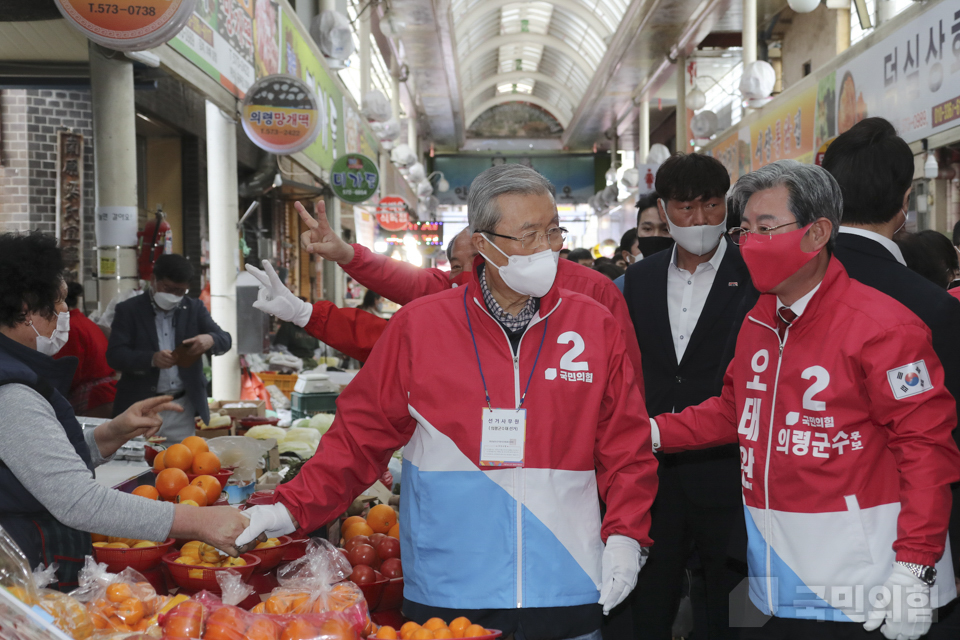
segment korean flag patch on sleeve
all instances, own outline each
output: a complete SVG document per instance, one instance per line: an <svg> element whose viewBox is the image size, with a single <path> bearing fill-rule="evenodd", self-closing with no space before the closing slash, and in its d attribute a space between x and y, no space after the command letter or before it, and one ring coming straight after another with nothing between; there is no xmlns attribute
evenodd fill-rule
<svg viewBox="0 0 960 640"><path fill-rule="evenodd" d="M887 376L895 399L900 400L934 389L926 367L924 361L920 360L888 371Z"/></svg>

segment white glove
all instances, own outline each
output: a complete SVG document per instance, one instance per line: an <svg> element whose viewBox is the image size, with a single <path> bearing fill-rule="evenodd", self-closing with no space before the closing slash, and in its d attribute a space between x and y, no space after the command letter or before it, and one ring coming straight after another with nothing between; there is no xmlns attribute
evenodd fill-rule
<svg viewBox="0 0 960 640"><path fill-rule="evenodd" d="M869 598L871 606L877 607L867 613L867 620L863 625L866 631L873 631L882 625L881 634L889 640L915 640L928 632L932 622L932 613L930 587L907 569L898 563L894 563L892 572L883 586L883 592L877 595L875 605L873 595Z"/></svg>
<svg viewBox="0 0 960 640"><path fill-rule="evenodd" d="M260 282L260 287L257 301L253 303L254 307L281 320L291 322L301 327L305 326L309 323L313 310L312 305L299 299L284 285L268 260L263 260L263 271L251 265L246 265L246 270Z"/></svg>
<svg viewBox="0 0 960 640"><path fill-rule="evenodd" d="M277 503L270 505L258 505L247 509L242 513L251 520L248 526L240 535L234 544L238 548L257 539L261 534L265 534L269 537L277 537L295 532L296 527L288 510L283 504Z"/></svg>
<svg viewBox="0 0 960 640"><path fill-rule="evenodd" d="M639 573L645 561L645 556L642 556L640 544L634 539L619 535L609 535L602 557L602 584L600 597L598 603L603 605L603 613L607 615L629 595L636 585Z"/></svg>

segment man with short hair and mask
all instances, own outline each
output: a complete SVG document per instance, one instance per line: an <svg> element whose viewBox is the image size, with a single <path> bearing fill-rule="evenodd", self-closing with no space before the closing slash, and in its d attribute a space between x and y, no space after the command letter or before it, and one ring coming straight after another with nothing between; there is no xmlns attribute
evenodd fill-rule
<svg viewBox="0 0 960 640"><path fill-rule="evenodd" d="M730 213L741 219L741 227L731 230L761 298L743 323L721 395L678 413L665 413L652 420L655 448L669 452L739 443L744 513L748 531L749 592L752 603L771 618L761 627L739 629L743 639L881 637L914 640L929 631L934 609L957 597L947 537L951 483L960 480L960 453L950 434L956 423L955 401L945 387L943 369L933 349L928 327L906 308L884 294L851 278L832 253L843 208L840 186L824 169L785 159L740 177L729 198Z"/></svg>
<svg viewBox="0 0 960 640"><path fill-rule="evenodd" d="M233 338L216 324L200 300L187 296L194 269L182 255L168 254L156 259L148 291L117 305L106 355L108 364L121 373L114 405L115 416L137 401L159 395L170 395L183 409L182 413L167 412L163 414L164 423L160 433L169 443L178 442L195 433L195 417L199 415L204 422L210 421L206 393L207 382L203 373L202 354L221 355L230 349ZM177 365L186 360L187 366Z"/></svg>
<svg viewBox="0 0 960 640"><path fill-rule="evenodd" d="M728 339L738 331L746 309L741 309L741 301L751 288L750 279L737 247L722 238L726 227L725 195L730 185L729 174L718 160L701 154L674 154L659 167L656 178L657 200L639 205L658 207L660 219L677 243L670 250L653 253L626 271L624 293L640 345L644 372L646 408L650 415L679 410L720 394L722 373L730 359L723 356ZM692 593L695 635L711 638L730 638L728 595L744 577L727 563L733 534L742 530L738 449L730 445L702 451L660 455L660 488L652 510L652 536L656 542L633 597L633 621L637 639L669 640L681 598L683 580L692 550L697 552L703 578L703 589Z"/></svg>
<svg viewBox="0 0 960 640"><path fill-rule="evenodd" d="M294 480L277 488L277 504L247 509L252 524L236 542L244 546L263 534L271 536L315 528L333 520L385 470L393 450L404 447L400 534L404 563L404 616L421 623L435 616L448 620L464 615L478 624L529 640L574 638L599 640L602 617L625 598L633 588L650 541L648 511L656 490L656 469L643 402L617 321L603 305L554 282L565 231L560 225L552 185L537 172L515 163L484 170L471 185L467 207L473 244L484 260L476 264L477 276L458 287L410 302L394 315L360 373L339 398L336 418L317 453ZM600 500L607 508L601 519Z"/></svg>

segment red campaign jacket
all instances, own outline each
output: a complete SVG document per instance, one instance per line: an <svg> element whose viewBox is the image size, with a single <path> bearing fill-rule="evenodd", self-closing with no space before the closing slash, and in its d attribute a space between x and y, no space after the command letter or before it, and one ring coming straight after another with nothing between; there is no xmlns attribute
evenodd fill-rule
<svg viewBox="0 0 960 640"><path fill-rule="evenodd" d="M365 311L355 308L341 308L329 301L322 300L314 303L310 320L304 328L309 334L344 354L361 362L366 362L371 350L386 329L387 320Z"/></svg>
<svg viewBox="0 0 960 640"><path fill-rule="evenodd" d="M472 272L464 272L452 280L448 278L448 273L438 269L424 269L374 253L359 244L353 244L355 254L353 260L342 266L344 271L364 286L375 291L400 305L405 305L418 298L443 291L475 281L476 262ZM608 277L572 261L560 259L555 282L562 288L583 294L599 302L611 312L617 322L640 389L643 390L643 383L640 350L632 322L623 295ZM373 343L364 343L356 346L369 351ZM364 338L371 339L373 332L364 334ZM311 334L326 342L322 336ZM484 260L479 255L476 260ZM339 338L341 334L332 337Z"/></svg>
<svg viewBox="0 0 960 640"><path fill-rule="evenodd" d="M555 287L541 299L540 309L526 330L515 359L503 328L489 315L475 283L407 303L389 322L381 340L355 379L339 397L336 418L316 453L294 480L277 488L278 498L307 532L332 520L381 475L393 451L404 446L401 530L407 597L428 605L458 608L493 608L566 606L597 602L603 541L612 533L627 536L649 546L649 509L657 490L656 460L652 454L648 418L616 320L602 305L583 295ZM494 408L516 408L530 379L523 406L526 411L525 463L520 469L479 466L482 409L487 406L477 353ZM607 505L601 525L599 499ZM477 555L478 544L492 552Z"/></svg>
<svg viewBox="0 0 960 640"><path fill-rule="evenodd" d="M108 341L102 330L93 322L86 317L80 309L70 309L70 328L68 340L54 358L58 359L68 356L75 356L80 360L71 385L71 391L75 391L81 386L97 380L114 376L115 372L106 362L106 353ZM86 408L91 409L114 401L116 393L116 380L111 380L95 386L90 390Z"/></svg>
<svg viewBox="0 0 960 640"><path fill-rule="evenodd" d="M739 442L751 577L750 595L760 609L781 617L804 617L809 608L830 610L834 620L858 619L839 591L855 585L869 589L886 581L893 559L926 565L938 564L939 607L956 595L949 552L944 554L951 500L949 484L960 479L960 455L950 433L957 421L954 399L944 387L942 367L932 348L929 328L899 302L850 278L839 262L832 258L823 282L800 317L787 329L782 344L776 330L777 296L763 295L740 329L735 356L726 373L722 394L680 413L656 416L663 450L669 452Z"/></svg>

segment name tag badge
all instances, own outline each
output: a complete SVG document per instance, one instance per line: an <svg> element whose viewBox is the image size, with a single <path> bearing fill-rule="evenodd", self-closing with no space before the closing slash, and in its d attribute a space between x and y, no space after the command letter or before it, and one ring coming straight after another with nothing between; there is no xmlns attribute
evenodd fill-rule
<svg viewBox="0 0 960 640"><path fill-rule="evenodd" d="M525 437L526 409L493 409L483 408L482 413L482 433L480 457L480 465L486 467L523 467Z"/></svg>

